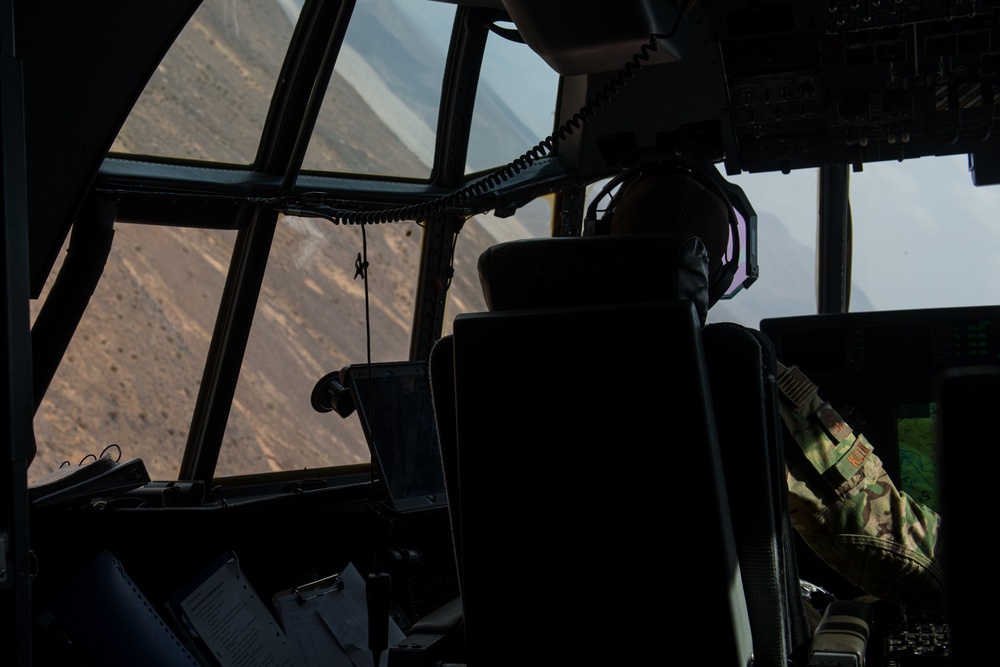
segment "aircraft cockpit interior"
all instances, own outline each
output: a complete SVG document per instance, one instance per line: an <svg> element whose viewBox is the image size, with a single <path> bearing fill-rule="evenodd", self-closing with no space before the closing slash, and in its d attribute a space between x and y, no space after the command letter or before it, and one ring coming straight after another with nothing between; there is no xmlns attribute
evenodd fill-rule
<svg viewBox="0 0 1000 667"><path fill-rule="evenodd" d="M1000 1L980 0L547 0L177 0L167 3L0 0L0 158L4 359L0 395L0 624L4 665L248 667L478 667L519 665L700 663L736 667L960 667L989 660L991 635L978 597L991 582L987 516L992 419L1000 399L1000 233L995 222L1000 149Z"/></svg>

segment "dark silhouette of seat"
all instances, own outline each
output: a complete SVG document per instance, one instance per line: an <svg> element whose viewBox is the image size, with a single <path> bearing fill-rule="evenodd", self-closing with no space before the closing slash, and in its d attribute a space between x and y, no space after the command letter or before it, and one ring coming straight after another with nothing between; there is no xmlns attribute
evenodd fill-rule
<svg viewBox="0 0 1000 667"><path fill-rule="evenodd" d="M951 632L951 647L954 665L974 664L992 651L993 617L968 601L980 594L994 566L995 557L983 542L983 511L995 502L992 486L969 475L969 453L992 445L996 411L1000 405L1000 366L985 365L954 368L942 372L935 383L935 400L937 407L937 449L939 465L942 513L946 519L941 558L948 591L947 615Z"/></svg>
<svg viewBox="0 0 1000 667"><path fill-rule="evenodd" d="M799 588L792 527L788 521L782 431L777 405L774 350L762 333L734 324L715 324L698 330L700 353L704 356L712 414L722 416L713 427L717 433L742 581L753 636L754 664L782 667L808 649L809 632ZM547 311L552 307L601 309L612 304L656 303L665 298L700 303L707 274L693 237L647 235L520 241L491 247L480 259L480 275L491 314L514 319L527 317L521 310ZM571 335L558 336L548 325L531 328L531 345L543 346L534 364L519 363L525 359L509 359L520 383L548 372L549 356L569 343L569 361L588 369L588 377L577 377L582 392L586 386L601 397L590 410L604 410L604 402L623 390L616 365L609 365L608 356L631 343L647 354L656 349L682 354L684 348L667 335L650 336L622 321L603 334L580 328L581 342L568 343ZM461 437L439 424L446 472L451 464L449 498L454 500L452 507L460 581L467 578L463 571L466 513L460 461L463 451L481 458L478 443L461 446ZM438 416L456 423L449 411L455 407L455 339L446 336L432 354L431 377L439 397L446 396L447 406ZM613 424L625 431L638 411L627 400L614 411ZM665 438L678 423L651 419L646 426ZM480 352L487 355L514 341L493 335ZM627 447L634 436L640 442L650 437L609 434L616 447ZM510 416L526 409L511 386ZM660 479L671 479L669 463L655 461ZM541 399L545 415L557 406ZM692 307L700 324L704 309ZM697 499L697 491L674 489ZM652 384L670 382L653 374ZM690 381L673 378L679 387ZM684 505L675 497L668 502ZM657 407L645 406L654 415Z"/></svg>
<svg viewBox="0 0 1000 667"><path fill-rule="evenodd" d="M615 303L637 270L660 275L658 284L697 285L686 273L706 273L694 262L681 270L629 264L637 252L655 252L649 238L612 239L551 239L496 245L480 258L480 273L491 312L459 315L451 335L439 341L431 355L430 372L449 497L465 617L468 657L471 664L515 664L525 661L634 661L648 657L664 633L687 635L712 630L716 649L712 664L747 664L751 660L750 631L730 520L701 336L701 321L693 301L639 295L633 303ZM664 659L705 659L704 646L681 641L662 647ZM699 258L700 241L663 237L658 251ZM512 639L528 634L545 637L538 650ZM691 580L700 582L695 601L687 593ZM594 282L593 271L602 271L605 280Z"/></svg>
<svg viewBox="0 0 1000 667"><path fill-rule="evenodd" d="M759 331L733 323L716 323L705 326L703 337L714 404L718 418L719 436L736 541L754 636L755 664L783 667L791 658L804 661L811 636L800 590L794 531L789 520L783 435L784 427L779 416L775 350L769 339Z"/></svg>
<svg viewBox="0 0 1000 667"><path fill-rule="evenodd" d="M461 592L463 570L461 540L461 497L459 487L459 474L455 410L454 357L453 337L449 335L440 339L432 348L428 364L432 398L435 410L435 420L438 436L448 502L449 519L451 524L457 576L460 596ZM465 619L458 621L459 626Z"/></svg>

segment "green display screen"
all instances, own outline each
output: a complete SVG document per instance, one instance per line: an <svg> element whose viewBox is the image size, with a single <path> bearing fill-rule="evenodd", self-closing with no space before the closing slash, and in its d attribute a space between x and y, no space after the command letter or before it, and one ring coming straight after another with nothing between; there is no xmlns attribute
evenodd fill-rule
<svg viewBox="0 0 1000 667"><path fill-rule="evenodd" d="M940 500L936 443L935 407L933 403L909 403L898 405L896 409L896 424L900 489L916 501L927 506L936 511L940 511Z"/></svg>

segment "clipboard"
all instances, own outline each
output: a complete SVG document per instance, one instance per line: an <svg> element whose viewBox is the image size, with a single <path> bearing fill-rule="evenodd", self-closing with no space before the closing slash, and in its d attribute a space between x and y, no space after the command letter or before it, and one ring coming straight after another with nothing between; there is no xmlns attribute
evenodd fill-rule
<svg viewBox="0 0 1000 667"><path fill-rule="evenodd" d="M294 587L293 592L297 597L300 604L308 602L318 597L332 593L338 593L343 591L344 587L343 579L339 573L295 588Z"/></svg>
<svg viewBox="0 0 1000 667"><path fill-rule="evenodd" d="M372 667L372 655L368 648L368 619L364 580L352 563L341 572L276 594L272 601L289 643L303 667ZM390 646L403 641L405 636L393 619L388 617ZM388 655L388 650L380 656L380 667L387 667Z"/></svg>
<svg viewBox="0 0 1000 667"><path fill-rule="evenodd" d="M447 496L426 361L394 361L351 365L344 368L342 375L345 385L351 390L356 410L386 495L386 508L395 513L419 512L429 510L446 510Z"/></svg>
<svg viewBox="0 0 1000 667"><path fill-rule="evenodd" d="M294 654L285 635L274 617L246 579L233 552L225 552L167 601L167 608L184 634L188 647L203 663L221 667L295 667Z"/></svg>

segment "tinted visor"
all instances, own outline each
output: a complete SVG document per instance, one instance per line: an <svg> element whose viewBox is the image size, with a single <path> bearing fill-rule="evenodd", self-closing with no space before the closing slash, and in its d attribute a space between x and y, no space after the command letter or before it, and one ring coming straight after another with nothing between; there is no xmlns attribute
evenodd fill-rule
<svg viewBox="0 0 1000 667"><path fill-rule="evenodd" d="M736 261L738 264L731 284L721 298L729 299L755 282L759 274L757 259L757 215L742 189L738 186L724 180L715 169L710 169L714 174L710 177L725 193L734 211L736 223L736 239L731 232L727 253L727 261Z"/></svg>

